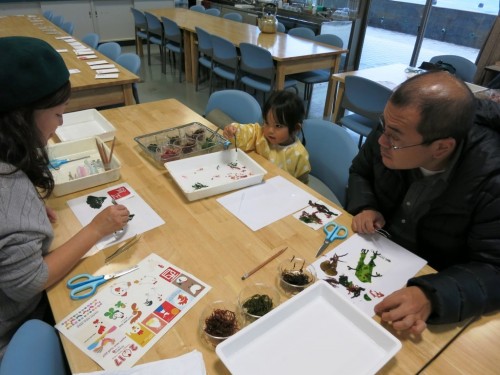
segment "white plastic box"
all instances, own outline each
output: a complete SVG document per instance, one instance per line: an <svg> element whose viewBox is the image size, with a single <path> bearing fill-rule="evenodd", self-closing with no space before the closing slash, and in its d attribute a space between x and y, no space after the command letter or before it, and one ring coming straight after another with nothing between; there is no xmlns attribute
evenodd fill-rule
<svg viewBox="0 0 500 375"><path fill-rule="evenodd" d="M49 146L48 153L50 160L68 159L72 160L88 156L88 158L71 162L61 165L59 170L51 169L55 182L55 187L53 193L56 196L61 196L114 181L120 179L120 169L121 165L118 159L113 155L108 170L99 167L98 161L101 160L99 152L96 145L96 141L102 144L107 155L110 155L111 150L98 137L93 137L80 140L65 142ZM96 163L96 173L86 175L82 177L78 177L78 171L86 165Z"/></svg>
<svg viewBox="0 0 500 375"><path fill-rule="evenodd" d="M165 163L165 166L188 200L191 201L254 185L260 183L267 171L245 153L240 150L230 149L212 153L169 162Z"/></svg>
<svg viewBox="0 0 500 375"><path fill-rule="evenodd" d="M97 136L105 142L110 141L114 138L116 131L115 127L103 116L96 109L90 109L68 113L63 115L63 125L57 128L56 134L62 142L87 138Z"/></svg>

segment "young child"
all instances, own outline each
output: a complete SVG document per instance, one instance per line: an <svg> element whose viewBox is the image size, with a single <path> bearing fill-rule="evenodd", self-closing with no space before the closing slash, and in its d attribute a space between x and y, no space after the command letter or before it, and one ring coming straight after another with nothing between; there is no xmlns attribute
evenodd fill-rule
<svg viewBox="0 0 500 375"><path fill-rule="evenodd" d="M303 143L297 138L297 133L302 130L302 125L305 115L305 109L302 101L294 92L284 91L274 91L265 103L262 111L264 120L263 126L257 123L253 124L241 124L233 123L225 127L223 133L224 137L231 141L236 147L245 151L255 151L279 167L305 183L308 183L308 176L311 169L308 153Z"/></svg>

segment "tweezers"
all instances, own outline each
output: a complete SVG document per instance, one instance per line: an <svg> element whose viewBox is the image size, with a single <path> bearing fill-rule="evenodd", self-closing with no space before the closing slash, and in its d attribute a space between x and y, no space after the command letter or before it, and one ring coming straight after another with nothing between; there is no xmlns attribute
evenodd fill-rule
<svg viewBox="0 0 500 375"><path fill-rule="evenodd" d="M383 229L377 229L376 232L383 236L387 238L391 238L391 234L387 231Z"/></svg>
<svg viewBox="0 0 500 375"><path fill-rule="evenodd" d="M105 259L105 263L107 263L128 249L136 243L141 237L136 234L134 237L133 237L123 245L121 246L114 252Z"/></svg>

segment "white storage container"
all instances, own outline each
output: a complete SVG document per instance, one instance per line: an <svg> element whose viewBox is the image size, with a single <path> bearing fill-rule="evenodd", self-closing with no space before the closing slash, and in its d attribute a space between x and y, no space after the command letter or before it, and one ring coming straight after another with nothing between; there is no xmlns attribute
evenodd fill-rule
<svg viewBox="0 0 500 375"><path fill-rule="evenodd" d="M90 109L68 113L63 115L63 125L57 128L56 134L62 142L87 138L97 136L105 142L110 141L114 138L116 131L115 127L103 116L96 109Z"/></svg>

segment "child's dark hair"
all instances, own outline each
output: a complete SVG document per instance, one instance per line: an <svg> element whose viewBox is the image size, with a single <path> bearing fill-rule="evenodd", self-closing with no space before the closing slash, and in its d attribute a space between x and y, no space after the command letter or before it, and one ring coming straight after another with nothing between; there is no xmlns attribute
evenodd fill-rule
<svg viewBox="0 0 500 375"><path fill-rule="evenodd" d="M262 114L264 121L268 112L272 111L275 120L279 123L288 127L290 134L294 134L297 130L296 127L299 123L301 131L302 131L302 125L305 115L305 109L303 101L298 95L293 92L284 90L273 91L263 106ZM305 138L303 132L302 133L302 142L305 146Z"/></svg>

